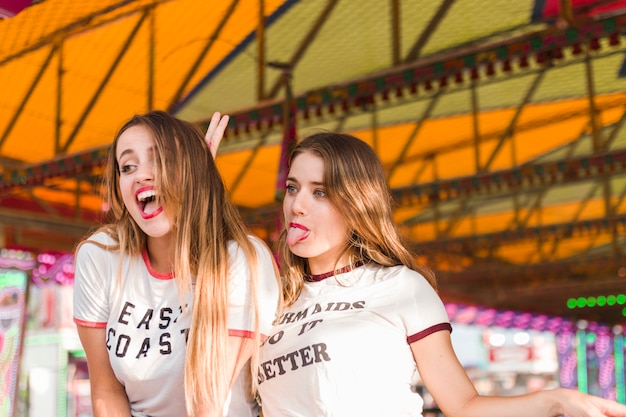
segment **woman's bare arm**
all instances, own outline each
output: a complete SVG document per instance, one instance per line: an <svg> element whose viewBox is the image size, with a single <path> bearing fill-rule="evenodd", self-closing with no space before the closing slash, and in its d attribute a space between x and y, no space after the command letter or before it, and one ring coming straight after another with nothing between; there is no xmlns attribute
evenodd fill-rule
<svg viewBox="0 0 626 417"><path fill-rule="evenodd" d="M105 341L106 331L104 328L90 328L82 326L77 326L79 336L86 354L89 372L89 376L91 388L91 398L94 417L131 417L129 402L123 385L117 380L111 367Z"/></svg>

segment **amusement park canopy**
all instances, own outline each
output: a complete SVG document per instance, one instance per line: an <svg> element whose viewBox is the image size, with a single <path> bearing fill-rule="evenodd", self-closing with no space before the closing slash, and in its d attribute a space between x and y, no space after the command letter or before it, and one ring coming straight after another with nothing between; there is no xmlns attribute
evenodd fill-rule
<svg viewBox="0 0 626 417"><path fill-rule="evenodd" d="M26 1L23 10L9 11L0 0L0 69L0 233L7 245L67 251L103 216L100 176L115 130L133 114L161 108L204 127L214 110L231 114L231 123L216 160L233 199L254 231L273 244L279 211L275 189L285 122L293 121L298 138L322 129L347 132L368 141L383 160L396 203L396 222L420 258L438 273L440 294L445 300L614 323L625 323L626 137L626 1L578 0L358 0L58 0Z"/></svg>

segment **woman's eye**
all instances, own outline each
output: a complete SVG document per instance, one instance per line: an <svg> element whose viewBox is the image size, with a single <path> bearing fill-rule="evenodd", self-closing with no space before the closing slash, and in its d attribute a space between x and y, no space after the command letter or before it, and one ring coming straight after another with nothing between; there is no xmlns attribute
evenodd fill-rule
<svg viewBox="0 0 626 417"><path fill-rule="evenodd" d="M126 165L122 165L120 168L120 173L127 173L133 170L135 166L133 165L128 164Z"/></svg>
<svg viewBox="0 0 626 417"><path fill-rule="evenodd" d="M293 185L288 185L290 184L286 185L286 192L289 193L295 193L297 190L295 186Z"/></svg>
<svg viewBox="0 0 626 417"><path fill-rule="evenodd" d="M314 194L318 197L325 197L326 195L325 191L323 190L317 189L319 190L315 190Z"/></svg>

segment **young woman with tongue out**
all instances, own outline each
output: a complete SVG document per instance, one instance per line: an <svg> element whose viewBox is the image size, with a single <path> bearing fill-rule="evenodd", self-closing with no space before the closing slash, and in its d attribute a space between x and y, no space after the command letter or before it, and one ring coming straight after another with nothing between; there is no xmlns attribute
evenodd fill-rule
<svg viewBox="0 0 626 417"><path fill-rule="evenodd" d="M567 415L571 417L626 416L626 407L614 402L568 390L556 389L515 397L480 397L456 357L450 341L451 327L443 304L436 292L434 273L416 264L413 256L402 243L392 217L392 202L383 168L374 151L365 143L351 136L335 133L318 133L300 142L292 153L283 204L284 228L279 240L280 263L284 287L285 307L270 335L262 345L258 377L264 417L368 417L422 416L423 399L412 388L416 369L446 417L534 417Z"/></svg>
<svg viewBox="0 0 626 417"><path fill-rule="evenodd" d="M130 119L119 131L113 142L105 175L110 220L78 246L75 261L74 319L88 360L94 416L207 417L220 416L255 417L260 414L253 395L258 361L258 346L274 320L280 296L277 272L272 254L263 242L250 236L227 194L204 136L195 126L157 110ZM206 136L206 140L219 142L229 119L215 114Z"/></svg>

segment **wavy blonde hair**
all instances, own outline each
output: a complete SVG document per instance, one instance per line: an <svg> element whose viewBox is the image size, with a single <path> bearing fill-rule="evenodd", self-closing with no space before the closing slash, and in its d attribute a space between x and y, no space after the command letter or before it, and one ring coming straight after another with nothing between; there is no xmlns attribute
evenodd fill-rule
<svg viewBox="0 0 626 417"><path fill-rule="evenodd" d="M141 125L151 131L155 144L155 180L159 200L172 224L172 232L175 237L173 271L181 297L195 285L191 324L188 337L185 370L185 394L188 415L193 416L203 407L214 407L221 411L233 376L227 373L226 365L229 361L227 320L228 302L229 241L237 242L248 262L255 315L254 341L260 345L257 298L256 253L248 232L237 210L229 200L224 184L209 150L204 141L204 135L195 125L178 119L162 111L152 111L142 115L136 115L123 125L115 137L108 159L105 176L105 187L110 208L107 223L100 228L119 243L106 249L119 250L121 260L126 256L139 256L146 247L147 237L132 218L124 205L119 187L119 168L116 157L116 149L119 138L129 127ZM258 362L258 352L252 356L249 382L254 386L256 379L253 375ZM251 386L251 396L256 388Z"/></svg>
<svg viewBox="0 0 626 417"><path fill-rule="evenodd" d="M393 219L393 202L382 163L370 146L358 138L345 134L330 132L321 132L308 137L296 146L290 156L290 165L297 156L308 151L324 160L323 180L325 191L331 203L339 213L343 213L351 231L345 250L351 257L353 263L360 260L386 266L404 265L421 273L435 289L436 287L435 275L431 269L416 263L415 258L403 242ZM310 273L307 260L293 254L286 243L286 230L282 229L278 243L278 250L283 280L283 289L285 305L290 305L298 298L303 286L303 276Z"/></svg>

